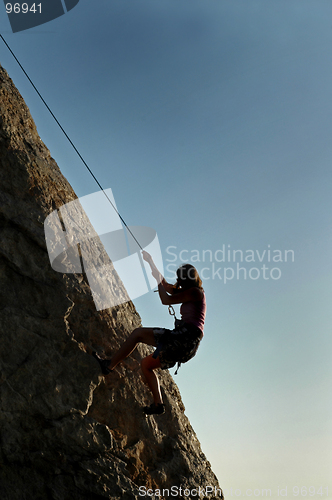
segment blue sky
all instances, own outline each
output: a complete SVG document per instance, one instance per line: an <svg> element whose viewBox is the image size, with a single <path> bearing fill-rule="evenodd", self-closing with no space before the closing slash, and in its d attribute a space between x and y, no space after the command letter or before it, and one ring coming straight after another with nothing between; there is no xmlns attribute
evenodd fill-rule
<svg viewBox="0 0 332 500"><path fill-rule="evenodd" d="M176 378L190 419L222 487L229 491L270 488L274 499L279 489L288 486L288 496L293 496L293 486L323 488L323 497L331 483L331 332L331 238L332 4L326 1L238 0L143 1L119 0L82 1L66 15L39 28L11 35L4 8L0 21L1 32L103 186L112 189L119 211L129 225L146 225L157 230L166 268L173 259L167 248L177 255L187 249L187 256L226 249L258 252L294 250L294 262L241 262L248 275L236 280L236 262L192 262L200 270L206 266L204 285L208 303L205 337L196 358L181 368ZM79 197L99 190L4 46L0 47L1 61L27 102L41 136ZM134 301L145 325L172 326L166 310L158 301L157 294L150 293ZM235 277L224 283L212 270L233 268ZM280 269L280 279L272 279L269 273L273 267ZM260 270L258 279L248 277L252 267ZM261 268L264 263L269 270L265 280Z"/></svg>

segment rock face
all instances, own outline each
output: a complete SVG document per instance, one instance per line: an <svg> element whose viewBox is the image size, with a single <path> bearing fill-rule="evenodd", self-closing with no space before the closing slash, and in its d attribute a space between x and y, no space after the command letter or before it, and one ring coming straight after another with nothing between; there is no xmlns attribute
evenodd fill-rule
<svg viewBox="0 0 332 500"><path fill-rule="evenodd" d="M165 415L145 418L140 406L151 403L149 393L140 376L140 359L152 350L142 345L106 379L102 376L98 365L91 355L91 350L103 350L110 355L141 321L131 301L107 310L97 312L84 274L62 274L52 270L46 248L43 223L46 217L55 209L77 197L39 137L28 108L4 69L0 66L0 326L0 480L2 500L59 500L136 499L143 498L147 488L158 490L155 497L218 498L222 495L215 477L185 414L178 388L167 370L159 374L167 411ZM109 278L110 286L121 288L121 283L112 272Z"/></svg>

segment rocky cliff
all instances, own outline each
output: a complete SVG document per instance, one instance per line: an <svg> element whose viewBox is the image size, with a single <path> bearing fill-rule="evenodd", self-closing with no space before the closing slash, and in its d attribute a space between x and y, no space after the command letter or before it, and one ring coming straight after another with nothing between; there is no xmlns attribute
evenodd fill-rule
<svg viewBox="0 0 332 500"><path fill-rule="evenodd" d="M141 406L150 402L150 396L140 377L140 360L151 348L142 346L107 378L102 376L98 365L91 355L91 350L103 350L110 355L141 321L131 301L97 313L85 275L81 274L62 274L51 269L45 242L43 221L54 210L77 197L39 137L28 108L4 69L0 65L0 329L0 484L2 500L61 500L134 499L143 498L147 489L160 490L160 497L220 498L219 486L188 419L177 387L167 370L160 373L161 384L167 412L159 417L144 417ZM122 285L114 273L110 273L108 284L119 292Z"/></svg>

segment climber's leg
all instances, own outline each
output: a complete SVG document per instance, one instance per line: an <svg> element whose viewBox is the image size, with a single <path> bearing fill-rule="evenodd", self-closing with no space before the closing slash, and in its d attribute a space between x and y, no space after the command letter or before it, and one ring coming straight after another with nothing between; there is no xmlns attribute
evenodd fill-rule
<svg viewBox="0 0 332 500"><path fill-rule="evenodd" d="M141 365L143 374L148 385L152 393L155 405L163 404L163 402L161 394L159 381L157 376L154 371L155 369L160 368L161 364L159 358L155 359L150 355L141 360Z"/></svg>
<svg viewBox="0 0 332 500"><path fill-rule="evenodd" d="M120 348L114 355L110 361L108 368L109 370L113 370L117 365L120 362L131 354L131 353L136 347L138 343L144 343L148 345L155 346L156 345L152 328L139 327L135 329L124 343Z"/></svg>

